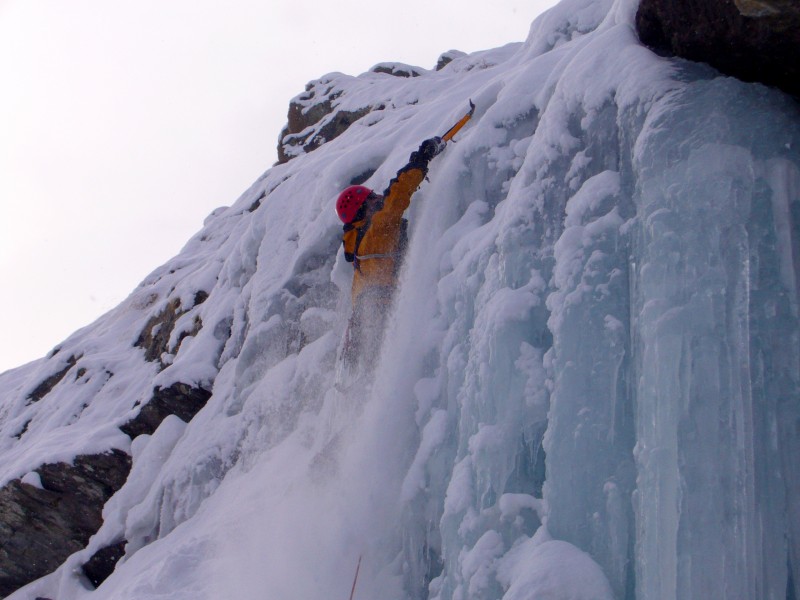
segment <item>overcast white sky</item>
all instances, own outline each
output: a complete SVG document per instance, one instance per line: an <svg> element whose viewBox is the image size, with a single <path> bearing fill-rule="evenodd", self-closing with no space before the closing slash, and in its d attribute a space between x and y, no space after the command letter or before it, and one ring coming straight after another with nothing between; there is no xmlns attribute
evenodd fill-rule
<svg viewBox="0 0 800 600"><path fill-rule="evenodd" d="M391 4L347 0L302 3L279 0L0 0L0 305L0 372L42 356L75 330L88 324L124 299L148 273L177 253L215 207L232 204L247 187L275 162L277 137L286 120L287 104L311 80L334 70L357 76L378 62L399 61L432 69L441 53L452 48L470 52L525 40L532 19L557 0L404 0Z"/></svg>

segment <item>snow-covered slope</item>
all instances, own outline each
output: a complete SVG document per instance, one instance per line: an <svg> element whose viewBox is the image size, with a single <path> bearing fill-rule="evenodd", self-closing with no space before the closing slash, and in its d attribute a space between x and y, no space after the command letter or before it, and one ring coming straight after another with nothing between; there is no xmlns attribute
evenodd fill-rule
<svg viewBox="0 0 800 600"><path fill-rule="evenodd" d="M721 76L703 65L657 57L638 43L633 27L634 0L566 0L534 22L527 42L457 58L443 69L407 79L380 73L326 75L311 87L340 111L371 110L335 139L269 170L231 207L218 209L177 257L153 273L120 306L70 338L45 359L0 375L0 486L18 477L35 485L37 466L118 448L134 457L127 483L107 502L102 529L58 570L9 597L148 599L347 598L361 558L355 598L471 600L785 598L791 581L800 582L800 337L798 331L800 184L800 112L796 101L779 92ZM409 211L411 243L370 393L343 395L332 389L336 353L349 312L350 265L343 260L333 203L338 191L356 179L381 190L423 139L444 131L466 110L469 97L478 107L472 121L434 162ZM154 394L178 383L213 393L188 425L174 415L133 441L120 430ZM114 573L94 592L78 570L97 550L123 539L128 543Z"/></svg>

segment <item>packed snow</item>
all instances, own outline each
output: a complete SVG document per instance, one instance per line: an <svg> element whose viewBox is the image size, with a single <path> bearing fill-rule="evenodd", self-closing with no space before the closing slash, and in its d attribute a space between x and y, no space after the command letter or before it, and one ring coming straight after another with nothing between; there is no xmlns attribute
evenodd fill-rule
<svg viewBox="0 0 800 600"><path fill-rule="evenodd" d="M38 466L117 448L133 455L128 483L105 505L103 528L57 571L11 595L9 599L347 599L361 560L354 598L462 600L784 599L790 582L800 582L800 339L798 328L800 177L800 111L795 100L775 90L721 76L707 66L656 56L638 42L633 27L636 0L565 0L533 22L527 41L456 58L443 69L407 79L373 71L355 77L332 72L311 85L338 110L373 109L338 137L267 171L234 205L216 210L178 256L152 273L121 305L71 337L45 358L0 375L0 486L15 478L39 487ZM336 357L349 314L350 265L343 258L333 200L348 183L366 175L366 185L382 190L423 139L445 132L467 109L469 98L478 106L473 119L434 162L409 211L411 241L380 354L372 357L373 385L362 392L340 393L333 386ZM188 424L173 416L133 442L119 430L158 387L178 382L212 390L208 403ZM137 341L150 320L179 298L181 311L159 360L146 361ZM95 592L79 569L95 551L123 538L127 551L110 577ZM64 376L38 402L29 400L39 384L60 372Z"/></svg>

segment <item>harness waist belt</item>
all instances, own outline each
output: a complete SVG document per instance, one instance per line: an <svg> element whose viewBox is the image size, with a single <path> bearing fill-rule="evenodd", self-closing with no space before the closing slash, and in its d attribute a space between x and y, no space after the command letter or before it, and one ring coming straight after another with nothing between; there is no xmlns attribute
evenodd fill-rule
<svg viewBox="0 0 800 600"><path fill-rule="evenodd" d="M386 253L384 254L357 255L356 258L358 260L363 260L381 258L394 258L400 255L400 253Z"/></svg>

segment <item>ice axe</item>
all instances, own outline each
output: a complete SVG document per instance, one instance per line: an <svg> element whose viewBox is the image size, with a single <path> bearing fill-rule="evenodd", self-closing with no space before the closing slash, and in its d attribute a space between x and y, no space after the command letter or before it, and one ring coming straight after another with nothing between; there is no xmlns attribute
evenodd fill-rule
<svg viewBox="0 0 800 600"><path fill-rule="evenodd" d="M470 110L454 125L441 137L442 141L446 142L452 139L455 135L471 118L475 109L475 105L470 98L469 102L470 106Z"/></svg>

